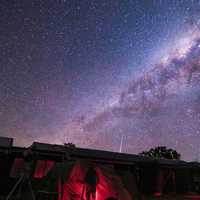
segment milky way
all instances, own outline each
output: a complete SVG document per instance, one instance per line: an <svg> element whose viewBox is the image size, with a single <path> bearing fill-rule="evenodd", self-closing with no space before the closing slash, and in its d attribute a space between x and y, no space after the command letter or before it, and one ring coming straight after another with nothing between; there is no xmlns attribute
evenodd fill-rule
<svg viewBox="0 0 200 200"><path fill-rule="evenodd" d="M200 14L200 0L129 0L125 1L111 0L94 1L52 0L13 1L3 0L0 6L0 110L0 136L15 137L15 145L29 145L35 140L43 142L57 143L72 142L78 146L116 151L120 151L120 143L122 152L137 153L155 146L162 145L176 149L182 154L182 158L188 160L200 160L200 146L199 142L200 134Z"/></svg>
<svg viewBox="0 0 200 200"><path fill-rule="evenodd" d="M111 149L117 151L116 142L120 143L119 138L122 138L125 132L124 151L127 152L141 151L144 149L148 149L156 145L166 145L177 149L181 152L184 152L184 149L188 149L189 154L192 149L197 149L196 157L197 155L199 146L198 141L200 134L199 126L200 120L200 109L199 105L200 101L200 84L200 40L198 32L194 32L183 39L188 41L183 45L182 42L180 47L172 50L170 54L150 69L143 72L133 79L126 91L122 92L118 102L114 107L110 107L108 111L104 111L87 124L85 126L85 131L94 131L102 135L108 132L105 137L105 141L97 141L97 143L110 146L110 143L114 143ZM191 156L184 153L184 156L189 158ZM108 141L108 135L112 135L109 142Z"/></svg>

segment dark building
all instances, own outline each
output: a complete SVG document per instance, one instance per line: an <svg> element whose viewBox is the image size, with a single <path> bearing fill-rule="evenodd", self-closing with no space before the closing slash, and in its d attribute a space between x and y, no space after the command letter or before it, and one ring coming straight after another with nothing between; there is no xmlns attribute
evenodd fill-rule
<svg viewBox="0 0 200 200"><path fill-rule="evenodd" d="M164 159L160 160L142 156L118 153L96 150L77 148L71 145L55 145L40 143L34 143L28 148L17 147L13 146L13 139L7 138L0 138L0 199L35 199L82 200L104 200L108 199L129 200L141 199L141 200L153 198L166 199L166 196L175 197L181 196L181 199L200 199L200 171L200 163Z"/></svg>

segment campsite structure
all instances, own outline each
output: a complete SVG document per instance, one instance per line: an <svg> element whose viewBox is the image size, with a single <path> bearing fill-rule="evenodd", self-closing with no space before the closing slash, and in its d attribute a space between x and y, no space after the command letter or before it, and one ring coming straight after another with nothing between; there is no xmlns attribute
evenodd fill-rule
<svg viewBox="0 0 200 200"><path fill-rule="evenodd" d="M162 159L158 160L152 158L135 155L96 150L78 148L65 145L54 145L35 142L28 148L13 146L13 138L0 138L0 199L36 199L81 200L105 200L111 198L122 200L150 199L150 197L154 199L164 199L166 195L181 196L186 199L196 197L200 199L200 168L200 163L188 162L183 161Z"/></svg>

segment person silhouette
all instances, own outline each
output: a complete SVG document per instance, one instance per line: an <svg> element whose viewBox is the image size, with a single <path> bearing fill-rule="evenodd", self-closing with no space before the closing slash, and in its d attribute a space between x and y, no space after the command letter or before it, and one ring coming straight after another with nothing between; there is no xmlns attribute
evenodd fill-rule
<svg viewBox="0 0 200 200"><path fill-rule="evenodd" d="M86 189L86 199L95 199L96 195L96 186L99 180L98 181L98 177L95 169L92 165L88 170L87 172L84 181L85 179L86 186L85 191Z"/></svg>

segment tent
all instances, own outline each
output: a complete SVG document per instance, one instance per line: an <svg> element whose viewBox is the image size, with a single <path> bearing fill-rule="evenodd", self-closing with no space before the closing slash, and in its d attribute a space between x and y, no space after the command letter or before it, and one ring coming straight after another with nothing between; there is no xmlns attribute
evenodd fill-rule
<svg viewBox="0 0 200 200"><path fill-rule="evenodd" d="M77 160L75 161L68 161L61 163L56 163L52 161L46 160L37 160L35 164L31 165L35 165L34 170L31 177L30 177L33 190L38 200L39 199L77 200L105 200L111 197L120 200L133 200L136 195L137 194L133 191L137 191L135 176L133 174L130 170L122 171L119 175L119 170L115 169L114 165L110 164L101 164L90 162ZM20 176L21 172L26 168L27 163L20 159L15 159L11 173L12 177ZM30 195L30 191L27 186L22 189L21 190L25 196Z"/></svg>

